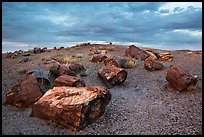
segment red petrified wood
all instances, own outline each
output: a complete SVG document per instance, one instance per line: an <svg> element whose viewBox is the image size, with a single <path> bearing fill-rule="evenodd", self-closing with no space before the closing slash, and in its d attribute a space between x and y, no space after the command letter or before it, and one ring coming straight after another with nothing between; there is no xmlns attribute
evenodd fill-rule
<svg viewBox="0 0 204 137"><path fill-rule="evenodd" d="M76 76L76 73L70 70L67 66L60 64L56 64L52 66L49 71L50 73L51 74L56 77L60 76L61 75L66 74L72 76Z"/></svg>
<svg viewBox="0 0 204 137"><path fill-rule="evenodd" d="M104 62L105 66L114 66L122 68L126 68L126 69L135 67L136 65L136 60L131 58L131 59L127 57L125 58L123 58L118 56L116 57L110 58L105 60Z"/></svg>
<svg viewBox="0 0 204 137"><path fill-rule="evenodd" d="M93 56L91 61L97 63L104 61L107 57L107 56L100 54L98 55Z"/></svg>
<svg viewBox="0 0 204 137"><path fill-rule="evenodd" d="M137 47L133 45L129 46L127 50L125 52L126 56L130 57L144 61L148 56L149 58L149 54L148 54L144 51Z"/></svg>
<svg viewBox="0 0 204 137"><path fill-rule="evenodd" d="M144 68L147 70L153 71L154 70L160 70L164 67L162 63L158 61L151 59L153 58L148 57L144 62Z"/></svg>
<svg viewBox="0 0 204 137"><path fill-rule="evenodd" d="M85 85L85 83L81 80L80 79L80 78L73 76L66 75L62 75L60 76L56 79L55 79L54 83L54 87L64 86L79 87L84 87Z"/></svg>
<svg viewBox="0 0 204 137"><path fill-rule="evenodd" d="M198 79L185 70L182 69L180 65L176 64L177 65L172 65L168 68L167 72L166 79L172 86L175 89L179 91L182 91L189 90L195 87L197 83Z"/></svg>
<svg viewBox="0 0 204 137"><path fill-rule="evenodd" d="M108 83L112 85L118 85L122 83L126 80L127 76L127 71L121 68L120 68L113 66L106 66L102 67L98 72L98 75L101 80L106 84L108 84Z"/></svg>
<svg viewBox="0 0 204 137"><path fill-rule="evenodd" d="M6 97L6 104L8 104L14 106L18 108L23 108L31 106L34 102L35 102L43 95L38 84L38 82L36 78L35 78L31 75L27 75L21 82L16 85L10 90L7 92Z"/></svg>
<svg viewBox="0 0 204 137"><path fill-rule="evenodd" d="M105 108L107 106L111 99L111 94L108 89L106 89L102 87L69 87L63 86L65 87L55 87L52 89L48 91L33 105L32 110L31 116L35 116L41 118L49 120L52 120L61 124L72 130L79 130L94 122L101 116L104 114Z"/></svg>

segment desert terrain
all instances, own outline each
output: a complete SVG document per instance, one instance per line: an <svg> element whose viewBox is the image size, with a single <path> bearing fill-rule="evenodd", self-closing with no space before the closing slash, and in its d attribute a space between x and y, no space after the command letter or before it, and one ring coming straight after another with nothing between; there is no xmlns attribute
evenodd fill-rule
<svg viewBox="0 0 204 137"><path fill-rule="evenodd" d="M151 71L144 69L144 61L137 61L137 64L135 68L125 69L128 73L127 78L121 85L114 86L109 89L112 95L112 99L105 109L105 113L94 123L79 131L72 131L52 121L42 119L35 117L30 117L30 115L32 108L19 109L5 104L5 93L22 79L25 74L20 72L28 70L32 67L37 67L47 73L49 72L49 68L56 62L50 58L66 58L68 63L76 62L83 65L87 72L87 77L80 77L86 84L86 86L100 86L104 85L97 75L98 70L103 66L103 63L96 63L89 61L93 55L90 53L89 48L94 47L108 50L107 51L107 56L125 56L126 46L118 45L113 45L89 44L91 45L80 46L76 46L69 48L64 48L57 50L51 49L50 52L45 52L37 54L31 54L28 61L24 62L19 61L25 57L20 55L13 58L6 58L6 53L2 54L2 134L5 135L115 135L172 135L176 134L183 135L202 135L202 51L178 50L171 51L173 56L173 61L161 61L165 68L161 70ZM196 89L189 91L178 92L171 87L165 78L167 68L173 64L179 64L190 73L198 76L198 81ZM165 51L160 49L154 49L157 51Z"/></svg>

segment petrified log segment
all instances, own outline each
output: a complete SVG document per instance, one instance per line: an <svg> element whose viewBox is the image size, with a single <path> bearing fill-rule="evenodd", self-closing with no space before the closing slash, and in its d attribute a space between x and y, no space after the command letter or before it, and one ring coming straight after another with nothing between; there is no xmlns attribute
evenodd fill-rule
<svg viewBox="0 0 204 137"><path fill-rule="evenodd" d="M158 59L157 55L155 55L152 51L146 50L145 51L148 55L149 53L149 57L147 58L150 58L154 60L157 60Z"/></svg>
<svg viewBox="0 0 204 137"><path fill-rule="evenodd" d="M57 78L59 76L64 74L72 76L76 76L76 73L70 70L67 66L60 64L56 64L52 66L49 71L51 75L55 76Z"/></svg>
<svg viewBox="0 0 204 137"><path fill-rule="evenodd" d="M80 79L80 78L73 76L66 75L62 75L60 76L56 79L55 79L54 83L54 87L64 86L79 87L85 87L85 83L81 80Z"/></svg>
<svg viewBox="0 0 204 137"><path fill-rule="evenodd" d="M97 55L93 56L91 61L96 63L104 61L107 57L108 56L103 55L99 54L101 55Z"/></svg>
<svg viewBox="0 0 204 137"><path fill-rule="evenodd" d="M72 63L69 67L70 70L81 76L87 76L86 70L83 65L75 63L73 65Z"/></svg>
<svg viewBox="0 0 204 137"><path fill-rule="evenodd" d="M148 56L149 58L149 54L148 54L144 51L137 47L133 45L129 46L127 50L125 52L126 56L130 57L144 61Z"/></svg>
<svg viewBox="0 0 204 137"><path fill-rule="evenodd" d="M173 88L179 91L182 91L189 90L194 87L196 86L198 80L197 77L195 77L185 70L181 68L181 66L177 64L173 65L171 65L168 69L167 71L166 80L171 84Z"/></svg>
<svg viewBox="0 0 204 137"><path fill-rule="evenodd" d="M91 47L89 50L95 54L99 54L99 52L95 47Z"/></svg>
<svg viewBox="0 0 204 137"><path fill-rule="evenodd" d="M127 76L127 71L121 68L120 68L113 66L106 66L102 67L100 70L99 68L98 74L99 78L106 84L108 84L108 83L112 85L118 85L122 83L126 80Z"/></svg>
<svg viewBox="0 0 204 137"><path fill-rule="evenodd" d="M162 61L172 61L173 57L172 53L170 52L162 52L164 53L159 53L159 60Z"/></svg>
<svg viewBox="0 0 204 137"><path fill-rule="evenodd" d="M31 116L34 116L39 117L45 119L52 120L61 124L72 130L79 130L94 122L101 116L104 114L105 108L107 106L111 99L111 93L107 89L100 87L69 87L63 86L65 87L55 87L47 92L33 105L32 110Z"/></svg>
<svg viewBox="0 0 204 137"><path fill-rule="evenodd" d="M144 62L144 68L150 71L156 70L160 70L163 69L164 66L163 65L161 62L151 59L153 58L148 57Z"/></svg>
<svg viewBox="0 0 204 137"><path fill-rule="evenodd" d="M38 82L36 78L35 78L31 75L27 75L21 82L17 84L10 90L6 93L6 104L8 104L14 106L18 108L23 108L31 106L34 102L35 102L43 95L38 84Z"/></svg>
<svg viewBox="0 0 204 137"><path fill-rule="evenodd" d="M119 65L117 61L113 58L109 58L109 59L104 60L104 65L107 66L112 66L119 67Z"/></svg>
<svg viewBox="0 0 204 137"><path fill-rule="evenodd" d="M134 59L126 58L118 57L115 57L108 59L104 61L105 66L114 66L122 68L126 68L126 69L135 67L136 65L136 60Z"/></svg>

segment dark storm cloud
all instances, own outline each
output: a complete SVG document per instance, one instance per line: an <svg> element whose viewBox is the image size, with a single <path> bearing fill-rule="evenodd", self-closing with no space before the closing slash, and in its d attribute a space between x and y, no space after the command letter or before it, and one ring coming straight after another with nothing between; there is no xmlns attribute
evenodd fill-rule
<svg viewBox="0 0 204 137"><path fill-rule="evenodd" d="M105 2L60 2L46 3L40 2L36 3L32 2L17 2L19 3L11 2L3 2L2 7L2 29L3 41L36 42L36 43L45 42L57 42L61 41L65 42L76 41L78 42L83 41L97 41L103 40L107 41L130 42L138 42L144 44L154 44L165 43L171 45L182 43L201 43L200 31L202 33L202 8L191 6L185 9L176 5L172 12L170 9L161 9L165 2Z"/></svg>

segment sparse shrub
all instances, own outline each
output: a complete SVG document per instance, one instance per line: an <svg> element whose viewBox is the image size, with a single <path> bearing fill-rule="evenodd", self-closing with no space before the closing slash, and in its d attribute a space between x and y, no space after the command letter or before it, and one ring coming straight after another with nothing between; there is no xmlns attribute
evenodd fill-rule
<svg viewBox="0 0 204 137"><path fill-rule="evenodd" d="M22 75L26 73L28 71L25 69L19 69L21 70L17 70L18 74Z"/></svg>
<svg viewBox="0 0 204 137"><path fill-rule="evenodd" d="M132 68L136 67L137 63L137 61L135 60L129 60L126 65L127 68Z"/></svg>
<svg viewBox="0 0 204 137"><path fill-rule="evenodd" d="M115 51L115 47L111 46L112 47L107 47L107 49L105 50L111 51Z"/></svg>

